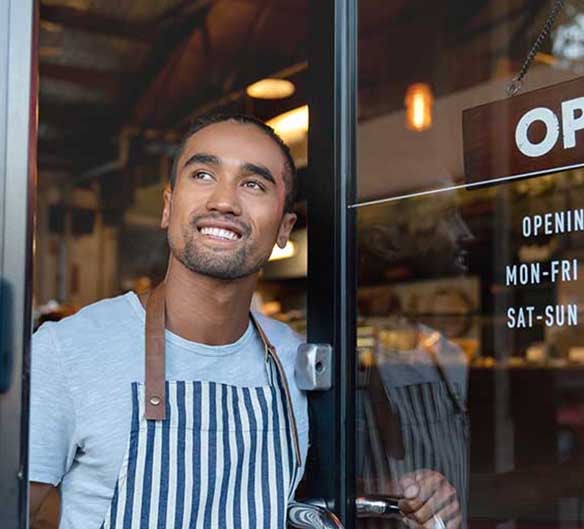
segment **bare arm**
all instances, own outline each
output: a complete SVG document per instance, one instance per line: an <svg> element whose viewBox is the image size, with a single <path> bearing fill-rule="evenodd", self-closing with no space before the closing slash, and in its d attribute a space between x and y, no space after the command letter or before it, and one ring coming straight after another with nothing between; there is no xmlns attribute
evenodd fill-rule
<svg viewBox="0 0 584 529"><path fill-rule="evenodd" d="M44 502L51 491L56 489L50 484L41 483L35 482L30 482L29 503L29 510L31 527L34 527L35 518L38 514Z"/></svg>

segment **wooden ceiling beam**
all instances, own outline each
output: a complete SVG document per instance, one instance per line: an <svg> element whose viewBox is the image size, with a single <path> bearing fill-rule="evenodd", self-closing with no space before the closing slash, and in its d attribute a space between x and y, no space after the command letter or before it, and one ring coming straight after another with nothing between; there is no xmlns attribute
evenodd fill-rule
<svg viewBox="0 0 584 529"><path fill-rule="evenodd" d="M224 93L221 87L208 86L198 92L191 98L185 100L169 114L168 121L165 125L172 128L183 128L193 119L203 114L215 111L219 108L230 105L245 98L245 89L249 84L265 77L292 78L296 76L302 76L308 67L308 63L300 58L286 57L274 54L270 55L264 54L254 56L254 68L246 69L238 79L237 83L229 93Z"/></svg>
<svg viewBox="0 0 584 529"><path fill-rule="evenodd" d="M55 63L41 62L39 66L39 70L41 77L63 81L89 88L100 90L114 96L118 94L120 90L120 86L127 81L130 76L125 73L99 70L81 67L65 65Z"/></svg>
<svg viewBox="0 0 584 529"><path fill-rule="evenodd" d="M80 103L72 104L58 103L45 98L41 97L39 104L39 123L46 124L67 136L80 137L94 134L105 135L109 138L114 134L115 130L113 123L112 116L119 114L120 110L114 106L97 105L88 103Z"/></svg>
<svg viewBox="0 0 584 529"><path fill-rule="evenodd" d="M70 7L41 4L40 9L40 17L42 22L43 20L69 28L83 31L127 39L150 42L157 31L157 25L149 22L137 22L109 16Z"/></svg>
<svg viewBox="0 0 584 529"><path fill-rule="evenodd" d="M154 41L149 56L141 73L134 76L134 82L129 85L122 107L132 109L131 112L122 116L125 121L134 121L134 111L139 105L145 95L158 78L164 75L167 64L195 32L201 30L206 34L205 23L208 14L213 4L213 0L186 0L161 17L161 27Z"/></svg>

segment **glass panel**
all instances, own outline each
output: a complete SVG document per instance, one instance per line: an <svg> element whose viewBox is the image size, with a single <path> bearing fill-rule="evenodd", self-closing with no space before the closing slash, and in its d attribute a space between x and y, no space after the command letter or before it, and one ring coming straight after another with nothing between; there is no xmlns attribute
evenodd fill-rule
<svg viewBox="0 0 584 529"><path fill-rule="evenodd" d="M462 110L508 97L506 90L546 20L552 2L536 2L537 6L517 0L484 0L469 2L454 0L442 2L361 0L359 6L359 116L358 139L358 190L360 202L450 186L464 182L462 139ZM545 40L524 81L522 93L581 76L584 71L584 31L580 25L582 2L567 2L550 38Z"/></svg>
<svg viewBox="0 0 584 529"><path fill-rule="evenodd" d="M288 184L286 198L298 216L290 241L265 264L251 301L252 309L282 321L300 332L306 331L307 209L303 184L306 180L309 82L307 55L309 3L305 2L223 2L172 0L133 0L127 3L108 0L51 0L40 2L39 171L35 232L34 324L38 331L32 342L30 466L32 529L55 529L59 527L100 527L108 509L120 513L116 485L127 444L127 428L132 418L131 384L143 381L143 363L127 356L142 350L144 311L139 299L166 277L171 253L166 230L162 230L163 194L172 177L174 161L180 157L192 121L213 114L249 114L274 127L290 149L298 174L295 180L296 198ZM259 370L246 361L247 372L256 380L244 380L244 371L232 367L237 356L207 355L198 342L224 343L236 340L193 335L192 329L174 329L182 338L168 341L168 366L167 379L203 380L242 387L262 385L265 373L262 347L258 347ZM185 203L184 216L174 211L170 225L184 224L176 233L197 239L192 219L257 229L258 202L233 208L245 186L232 185L218 203L200 194ZM265 152L238 151L235 143L221 147L218 142L204 151L223 160L239 158L265 166ZM191 176L178 174L171 201L175 205L184 191L176 190ZM302 447L308 446L308 420L297 421ZM121 336L138 346L122 347L115 337L118 324L123 326ZM154 477L151 490L165 498L165 477L158 483ZM14 430L19 424L8 414L0 414L0 435L5 420ZM8 35L24 50L16 36L24 32L0 30L0 42ZM220 170L222 182L236 174L225 162ZM3 457L0 439L0 469L12 462L15 457ZM9 11L26 4L33 1L12 0ZM126 516L124 525L149 525ZM116 364L104 357L110 350L117 351ZM158 522L170 528L182 527L183 522ZM174 262L190 260L175 249ZM212 368L197 356L197 351L206 354ZM185 515L185 526L194 527L198 523ZM205 271L188 279L204 282ZM212 301L201 291L200 304ZM75 314L69 323L52 323ZM4 8L6 1L0 1L0 27ZM211 280L213 293L223 288ZM89 411L92 405L100 406L99 414ZM250 192L257 186L241 181ZM10 197L5 204L20 205ZM138 505L140 491L136 490L134 501ZM222 522L204 522L220 528ZM24 120L11 119L15 127Z"/></svg>
<svg viewBox="0 0 584 529"><path fill-rule="evenodd" d="M584 452L584 333L582 329L584 241L584 171L580 169L478 188L464 188L462 110L506 97L505 90L545 21L552 2L527 3L486 0L478 2L360 2L359 143L359 202L382 198L382 202L358 208L358 287L357 495L397 495L410 518L431 529L467 527L521 526L568 527L584 522ZM567 2L550 39L546 39L526 78L522 93L582 76L581 4ZM431 123L417 131L407 119L406 94L415 92L423 99L430 90ZM388 527L397 522L361 518L357 527Z"/></svg>

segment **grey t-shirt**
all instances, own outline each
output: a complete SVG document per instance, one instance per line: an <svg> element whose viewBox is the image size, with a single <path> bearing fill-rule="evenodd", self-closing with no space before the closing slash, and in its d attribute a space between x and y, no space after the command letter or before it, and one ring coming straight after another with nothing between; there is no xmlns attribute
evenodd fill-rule
<svg viewBox="0 0 584 529"><path fill-rule="evenodd" d="M32 350L30 455L29 477L31 481L61 485L62 505L60 529L99 529L110 503L128 439L131 417L131 383L144 381L144 334L145 312L137 296L130 292L118 297L100 301L57 323L44 323L33 337ZM167 363L167 379L212 381L237 386L260 386L268 383L264 362L264 348L252 322L237 342L223 346L211 346L190 342L166 330ZM257 319L276 349L285 369L290 388L304 462L308 446L308 418L305 394L296 387L293 374L296 351L301 340L290 328L279 322L256 314Z"/></svg>

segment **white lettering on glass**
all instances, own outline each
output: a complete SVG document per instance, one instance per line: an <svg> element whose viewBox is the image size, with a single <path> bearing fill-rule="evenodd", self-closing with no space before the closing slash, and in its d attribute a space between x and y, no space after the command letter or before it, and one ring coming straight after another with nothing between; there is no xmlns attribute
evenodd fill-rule
<svg viewBox="0 0 584 529"><path fill-rule="evenodd" d="M550 109L543 107L537 107L524 114L517 125L515 133L515 141L518 148L525 156L532 157L539 157L544 155L551 151L555 145L559 137L560 131L560 126L558 118ZM545 126L546 131L543 139L538 143L533 143L528 136L528 132L531 125L540 120Z"/></svg>
<svg viewBox="0 0 584 529"><path fill-rule="evenodd" d="M532 328L535 323L539 322L547 327L551 327L578 326L578 304L572 304L564 305L561 304L557 305L547 305L544 307L543 314L539 313L535 313L535 306L513 307L507 308L507 327L511 329Z"/></svg>
<svg viewBox="0 0 584 529"><path fill-rule="evenodd" d="M584 129L584 97L579 97L562 103L562 117L563 141L564 149L574 148L576 145L576 132L580 130Z"/></svg>
<svg viewBox="0 0 584 529"><path fill-rule="evenodd" d="M584 231L584 209L578 209L562 211L540 215L525 216L522 220L522 234L524 238L535 236L560 234L580 231Z"/></svg>

